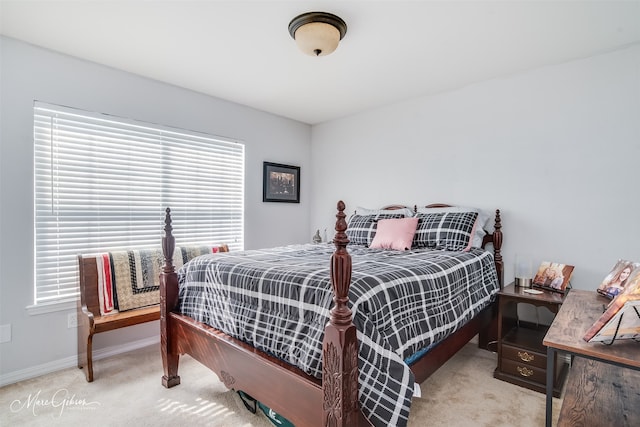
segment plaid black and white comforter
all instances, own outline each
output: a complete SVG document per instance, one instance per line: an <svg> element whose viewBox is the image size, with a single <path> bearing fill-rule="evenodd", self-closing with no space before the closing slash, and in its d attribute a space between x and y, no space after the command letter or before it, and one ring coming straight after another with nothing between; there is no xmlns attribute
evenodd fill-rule
<svg viewBox="0 0 640 427"><path fill-rule="evenodd" d="M359 399L364 413L375 426L403 426L407 423L415 378L404 360L418 351L440 341L461 327L492 301L499 287L492 253L475 248L468 252L435 251L426 249L401 252L349 246L353 267L350 297L359 343ZM182 313L273 354L318 378L322 375L322 344L324 327L328 320L333 296L330 281L330 257L334 250L333 244L309 244L268 249L205 255L194 259L179 270L180 294L179 309Z"/></svg>

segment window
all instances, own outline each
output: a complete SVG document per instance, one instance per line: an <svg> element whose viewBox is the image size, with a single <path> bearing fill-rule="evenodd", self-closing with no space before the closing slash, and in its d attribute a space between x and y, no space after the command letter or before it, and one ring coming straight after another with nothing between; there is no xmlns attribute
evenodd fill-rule
<svg viewBox="0 0 640 427"><path fill-rule="evenodd" d="M242 143L202 134L36 102L34 107L35 179L35 280L34 301L35 305L74 299L79 295L77 271L77 254L85 253L160 246L165 207L171 207L176 244L212 244L227 243L232 250L243 250L244 147Z"/></svg>

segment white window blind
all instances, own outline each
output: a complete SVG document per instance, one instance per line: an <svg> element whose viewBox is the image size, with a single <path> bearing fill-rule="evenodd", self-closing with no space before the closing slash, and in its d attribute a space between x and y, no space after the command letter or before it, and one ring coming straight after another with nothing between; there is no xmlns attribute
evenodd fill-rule
<svg viewBox="0 0 640 427"><path fill-rule="evenodd" d="M165 207L171 207L176 244L216 244L227 243L232 250L243 250L244 198L244 147L242 143L202 134L36 102L34 107L35 177L35 304L63 301L75 298L79 294L77 258L79 253L160 247Z"/></svg>

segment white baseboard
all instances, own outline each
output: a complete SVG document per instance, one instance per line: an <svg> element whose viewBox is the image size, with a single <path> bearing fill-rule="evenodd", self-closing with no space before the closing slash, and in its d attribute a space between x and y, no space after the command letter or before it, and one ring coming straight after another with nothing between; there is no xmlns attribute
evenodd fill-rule
<svg viewBox="0 0 640 427"><path fill-rule="evenodd" d="M0 387L1 387L21 381L33 378L53 372L73 367L77 367L77 357L76 355L57 360L25 369L20 370L0 375ZM120 345L103 348L93 352L93 361L98 360L152 345L159 344L160 340L157 336L135 341Z"/></svg>

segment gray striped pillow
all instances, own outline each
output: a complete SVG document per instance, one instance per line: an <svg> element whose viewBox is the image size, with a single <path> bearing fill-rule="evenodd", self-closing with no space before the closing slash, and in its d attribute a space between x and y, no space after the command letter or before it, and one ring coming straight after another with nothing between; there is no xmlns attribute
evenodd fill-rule
<svg viewBox="0 0 640 427"><path fill-rule="evenodd" d="M413 242L413 248L427 248L454 251L465 251L469 249L475 226L478 215L478 212L442 212L440 213L418 213L415 215L419 220Z"/></svg>

